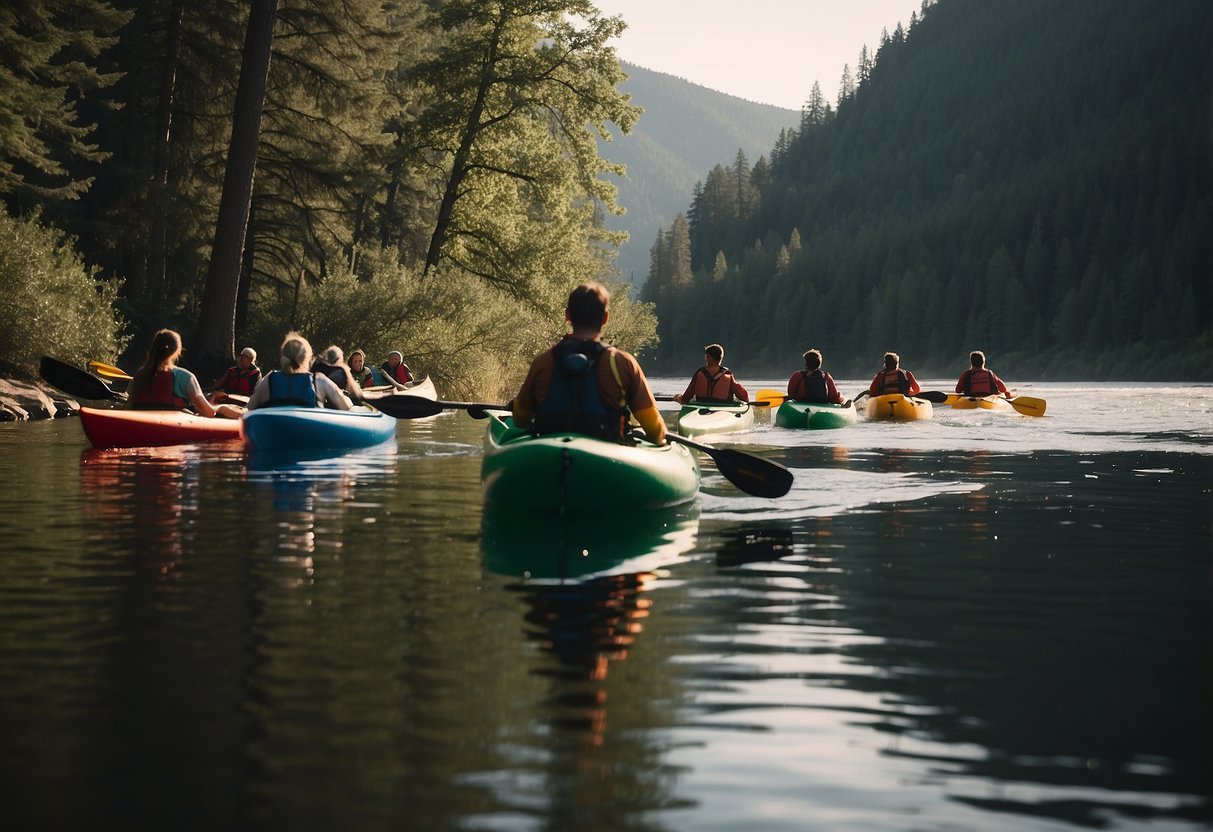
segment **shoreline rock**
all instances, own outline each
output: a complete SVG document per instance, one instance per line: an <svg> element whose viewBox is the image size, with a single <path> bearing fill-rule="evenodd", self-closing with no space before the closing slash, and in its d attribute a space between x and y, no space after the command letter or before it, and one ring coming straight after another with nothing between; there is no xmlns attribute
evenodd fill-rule
<svg viewBox="0 0 1213 832"><path fill-rule="evenodd" d="M78 413L80 406L75 400L65 397L57 391L43 385L11 378L0 377L0 422L25 421L72 416Z"/></svg>

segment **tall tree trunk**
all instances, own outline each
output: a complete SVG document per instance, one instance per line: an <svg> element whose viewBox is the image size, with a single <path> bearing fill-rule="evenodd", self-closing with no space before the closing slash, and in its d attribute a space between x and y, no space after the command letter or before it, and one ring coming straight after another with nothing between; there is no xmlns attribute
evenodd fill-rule
<svg viewBox="0 0 1213 832"><path fill-rule="evenodd" d="M174 0L169 5L166 22L165 41L160 90L157 103L156 130L153 142L151 201L148 207L151 211L150 252L147 259L146 292L151 297L161 301L167 296L166 267L166 222L164 204L167 191L173 111L175 102L177 73L181 47L181 28L184 6L183 0Z"/></svg>
<svg viewBox="0 0 1213 832"><path fill-rule="evenodd" d="M246 34L228 158L211 260L196 331L191 345L193 369L218 377L235 354L235 316L243 250L250 209L261 120L266 89L276 11L278 0L252 0Z"/></svg>

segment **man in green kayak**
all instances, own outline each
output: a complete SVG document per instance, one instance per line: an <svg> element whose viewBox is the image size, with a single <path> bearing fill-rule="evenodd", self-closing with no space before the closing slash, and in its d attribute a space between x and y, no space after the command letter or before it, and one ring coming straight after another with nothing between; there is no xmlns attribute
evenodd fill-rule
<svg viewBox="0 0 1213 832"><path fill-rule="evenodd" d="M843 399L831 375L823 369L823 356L818 349L812 348L803 353L804 370L793 373L788 382L787 390L789 398L794 401L816 403L844 404Z"/></svg>
<svg viewBox="0 0 1213 832"><path fill-rule="evenodd" d="M649 440L660 445L665 442L666 427L642 368L630 353L602 343L601 333L609 318L609 291L596 281L580 285L571 292L564 315L572 329L560 342L534 359L521 388L513 403L514 424L537 434L575 432L621 442L627 437L629 413L639 422Z"/></svg>

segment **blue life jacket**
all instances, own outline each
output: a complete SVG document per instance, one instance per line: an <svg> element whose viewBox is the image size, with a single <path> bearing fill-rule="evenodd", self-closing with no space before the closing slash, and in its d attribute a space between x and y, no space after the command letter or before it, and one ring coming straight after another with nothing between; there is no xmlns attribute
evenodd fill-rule
<svg viewBox="0 0 1213 832"><path fill-rule="evenodd" d="M269 392L269 399L264 405L268 407L279 406L292 406L317 407L317 396L314 385L313 375L309 372L300 372L289 374L273 370L268 376Z"/></svg>
<svg viewBox="0 0 1213 832"><path fill-rule="evenodd" d="M535 435L558 433L576 433L621 442L624 434L625 414L619 407L612 407L603 402L598 389L597 361L611 349L597 341L581 341L567 337L553 348L555 370L546 397L538 405L532 424Z"/></svg>

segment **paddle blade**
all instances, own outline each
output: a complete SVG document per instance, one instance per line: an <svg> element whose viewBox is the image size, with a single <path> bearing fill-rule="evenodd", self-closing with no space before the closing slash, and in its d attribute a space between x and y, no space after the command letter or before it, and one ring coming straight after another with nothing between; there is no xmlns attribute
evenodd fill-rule
<svg viewBox="0 0 1213 832"><path fill-rule="evenodd" d="M720 473L736 487L750 495L767 498L783 497L790 490L793 480L792 472L782 465L753 454L733 449L712 447L676 434L667 434L667 441L680 443L704 453L715 462Z"/></svg>
<svg viewBox="0 0 1213 832"><path fill-rule="evenodd" d="M770 389L760 389L750 403L762 406L773 407L777 407L789 398L787 394L781 391Z"/></svg>
<svg viewBox="0 0 1213 832"><path fill-rule="evenodd" d="M443 412L445 403L422 397L403 394L384 396L370 401L373 406L388 415L398 419L410 419L425 418Z"/></svg>
<svg viewBox="0 0 1213 832"><path fill-rule="evenodd" d="M88 363L89 370L103 377L123 381L129 381L133 378L120 368L109 364L94 360L90 360Z"/></svg>
<svg viewBox="0 0 1213 832"><path fill-rule="evenodd" d="M785 495L790 491L794 478L792 472L779 463L752 454L731 449L716 449L712 457L722 475L742 491L753 496L768 498L777 498Z"/></svg>
<svg viewBox="0 0 1213 832"><path fill-rule="evenodd" d="M1026 396L1017 396L1009 400L1011 406L1018 412L1024 415L1035 416L1041 416L1045 415L1047 404L1046 400L1041 398Z"/></svg>
<svg viewBox="0 0 1213 832"><path fill-rule="evenodd" d="M125 395L114 391L100 379L74 366L48 356L43 356L40 361L40 373L43 379L55 387L72 396L92 400L125 400Z"/></svg>
<svg viewBox="0 0 1213 832"><path fill-rule="evenodd" d="M921 391L913 397L926 400L934 404L943 404L948 402L948 394L941 391Z"/></svg>

